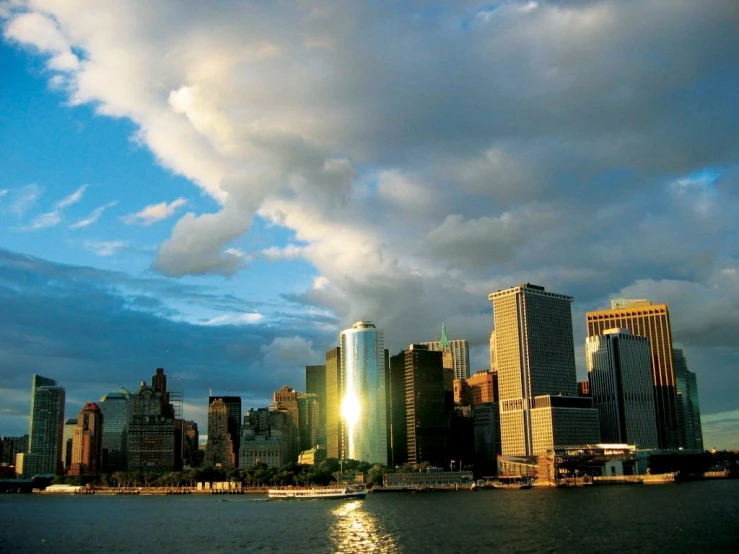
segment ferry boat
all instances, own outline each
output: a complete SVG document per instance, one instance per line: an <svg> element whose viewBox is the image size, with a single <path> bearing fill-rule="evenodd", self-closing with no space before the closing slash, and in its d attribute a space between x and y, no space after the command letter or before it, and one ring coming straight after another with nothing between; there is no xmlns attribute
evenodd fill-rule
<svg viewBox="0 0 739 554"><path fill-rule="evenodd" d="M532 483L531 479L523 477L500 477L499 479L493 480L491 484L494 489L528 489L532 488Z"/></svg>
<svg viewBox="0 0 739 554"><path fill-rule="evenodd" d="M368 492L367 488L350 485L331 485L323 487L291 487L270 489L266 492L269 499L321 499L364 498Z"/></svg>

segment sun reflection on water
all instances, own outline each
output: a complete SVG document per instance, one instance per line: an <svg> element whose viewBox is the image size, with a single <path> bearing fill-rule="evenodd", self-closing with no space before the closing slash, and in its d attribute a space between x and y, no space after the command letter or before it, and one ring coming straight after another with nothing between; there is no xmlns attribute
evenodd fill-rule
<svg viewBox="0 0 739 554"><path fill-rule="evenodd" d="M364 509L364 500L355 500L357 501L344 502L331 512L334 519L331 536L335 548L334 552L341 553L371 552L384 553L397 553L399 549L394 539L384 530L376 517Z"/></svg>

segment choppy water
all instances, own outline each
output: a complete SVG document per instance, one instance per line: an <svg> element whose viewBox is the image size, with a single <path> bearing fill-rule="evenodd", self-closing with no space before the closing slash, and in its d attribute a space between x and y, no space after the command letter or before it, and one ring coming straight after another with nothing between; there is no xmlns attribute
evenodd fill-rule
<svg viewBox="0 0 739 554"><path fill-rule="evenodd" d="M458 492L411 494L371 494L364 500L271 501L251 496L173 496L165 497L0 495L0 552L20 553L155 552L168 553L235 552L368 552L409 553L462 552L739 552L739 481L726 480L655 486L609 486L578 489Z"/></svg>

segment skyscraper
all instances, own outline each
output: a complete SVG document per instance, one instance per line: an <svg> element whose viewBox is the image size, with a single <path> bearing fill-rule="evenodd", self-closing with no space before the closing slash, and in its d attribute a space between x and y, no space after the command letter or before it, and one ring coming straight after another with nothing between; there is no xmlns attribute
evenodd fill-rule
<svg viewBox="0 0 739 554"><path fill-rule="evenodd" d="M101 470L102 460L103 415L98 405L93 402L87 402L79 413L72 443L72 461L69 473L75 475L86 474L96 474Z"/></svg>
<svg viewBox="0 0 739 554"><path fill-rule="evenodd" d="M240 443L240 435L242 415L242 402L240 396L209 396L209 407L216 399L220 399L226 407L227 415L227 431L231 441L235 464L239 463L238 462Z"/></svg>
<svg viewBox="0 0 739 554"><path fill-rule="evenodd" d="M161 384L158 391L142 382L138 391L132 395L130 405L130 419L127 436L128 452L128 470L171 471L175 469L177 462L174 410L170 404L163 402L163 394Z"/></svg>
<svg viewBox="0 0 739 554"><path fill-rule="evenodd" d="M326 352L326 428L327 456L330 458L340 458L344 449L343 434L343 423L341 417L340 408L343 391L343 383L341 365L341 347L334 347Z"/></svg>
<svg viewBox="0 0 739 554"><path fill-rule="evenodd" d="M542 287L526 283L488 295L493 305L495 362L498 373L502 454L518 456L539 454L557 444L581 444L598 442L599 435L597 411L592 409L590 399L577 397L576 375L571 314L572 297L548 292Z"/></svg>
<svg viewBox="0 0 739 554"><path fill-rule="evenodd" d="M405 451L398 449L398 454L402 455L407 453L407 462L417 464L425 461L437 466L445 466L449 460L447 445L448 424L444 391L444 377L441 352L429 350L426 345L410 345L409 349L390 358L391 372L403 370L404 380L404 409L406 426L404 435L406 442ZM397 433L392 442L397 442L403 434Z"/></svg>
<svg viewBox="0 0 739 554"><path fill-rule="evenodd" d="M306 366L306 394L317 394L318 410L318 426L317 431L316 444L320 444L323 448L327 448L326 439L327 407L327 402L326 393L327 389L326 380L326 364L322 365L314 365Z"/></svg>
<svg viewBox="0 0 739 554"><path fill-rule="evenodd" d="M103 415L102 457L103 471L110 473L117 471L125 471L127 467L127 438L130 400L131 394L128 390L122 388L117 391L111 392L101 397L98 404Z"/></svg>
<svg viewBox="0 0 739 554"><path fill-rule="evenodd" d="M673 349L673 356L676 379L676 387L678 398L678 412L680 420L682 435L682 442L686 448L703 450L702 427L701 423L696 374L688 370L687 361L681 349Z"/></svg>
<svg viewBox="0 0 739 554"><path fill-rule="evenodd" d="M228 409L222 398L211 398L208 410L208 441L206 447L204 465L211 467L217 467L232 468L237 467L237 457L234 452L234 445L228 430Z"/></svg>
<svg viewBox="0 0 739 554"><path fill-rule="evenodd" d="M442 323L441 335L438 341L422 342L421 344L427 346L430 351L441 351L443 354L443 367L453 371L453 378L457 379L461 379L469 377L470 373L469 348L468 341L464 339L459 339L449 340L446 332L445 323Z"/></svg>
<svg viewBox="0 0 739 554"><path fill-rule="evenodd" d="M647 338L633 335L627 329L610 329L599 336L587 337L585 348L587 368L593 405L598 410L602 441L609 443L634 444L641 449L649 449L656 448L658 443L651 370L651 357Z"/></svg>
<svg viewBox="0 0 739 554"><path fill-rule="evenodd" d="M297 397L299 421L298 425L299 451L306 451L315 448L318 443L320 425L319 404L318 395L309 393L298 393Z"/></svg>
<svg viewBox="0 0 739 554"><path fill-rule="evenodd" d="M679 426L675 372L673 362L671 327L668 308L665 304L654 305L648 300L637 300L620 299L612 301L612 309L586 313L587 333L588 337L601 335L606 329L619 328L627 329L634 335L648 337L651 355L652 383L653 381L659 448L676 448L681 446L681 430Z"/></svg>
<svg viewBox="0 0 739 554"><path fill-rule="evenodd" d="M340 332L341 356L341 396L340 411L343 427L344 457L371 463L387 464L387 444L385 382L385 352L383 335L371 321L357 321L351 328Z"/></svg>
<svg viewBox="0 0 739 554"><path fill-rule="evenodd" d="M65 389L58 386L55 380L33 374L32 379L31 406L31 415L30 419L28 453L24 458L23 474L28 477L37 474L60 474L62 470L62 448L64 421L65 397Z"/></svg>

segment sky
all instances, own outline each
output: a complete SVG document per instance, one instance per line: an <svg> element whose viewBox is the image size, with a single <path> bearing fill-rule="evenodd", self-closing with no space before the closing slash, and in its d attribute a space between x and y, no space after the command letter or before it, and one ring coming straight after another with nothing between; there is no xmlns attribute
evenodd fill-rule
<svg viewBox="0 0 739 554"><path fill-rule="evenodd" d="M526 281L571 296L578 377L584 379L585 312L608 307L613 297L647 298L670 307L674 346L682 348L698 381L706 447L739 448L739 75L739 13L735 0L402 1L266 2L0 0L0 436L27 433L32 373L51 377L67 389L67 417L75 417L85 402L122 387L134 391L161 366L183 393L185 415L207 432L207 394L241 394L244 409L266 406L281 385L305 389L305 365L319 363L353 320L371 319L384 331L386 347L394 354L409 344L436 338L444 321L450 338L470 341L473 370L487 369L492 315L488 294Z"/></svg>

